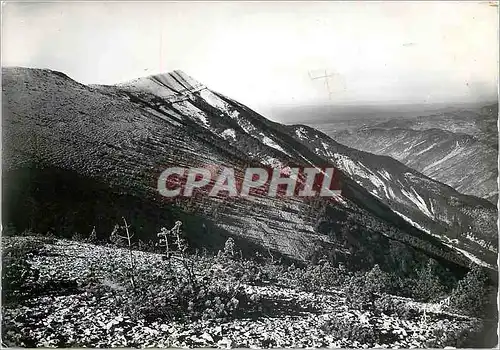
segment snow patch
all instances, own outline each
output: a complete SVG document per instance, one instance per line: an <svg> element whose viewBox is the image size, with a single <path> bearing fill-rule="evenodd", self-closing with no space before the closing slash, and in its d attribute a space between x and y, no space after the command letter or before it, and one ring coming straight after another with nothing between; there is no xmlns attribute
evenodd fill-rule
<svg viewBox="0 0 500 350"><path fill-rule="evenodd" d="M411 192L406 190L407 189L402 188L401 191L408 199L418 207L420 211L421 211L426 215L431 218L434 219L435 217L431 211L430 212L424 199L417 193L413 187L411 187Z"/></svg>
<svg viewBox="0 0 500 350"><path fill-rule="evenodd" d="M251 133L257 129L250 123L250 122L243 118L238 118L237 121L240 126L245 132L251 136L255 136Z"/></svg>
<svg viewBox="0 0 500 350"><path fill-rule="evenodd" d="M233 119L237 118L240 114L236 110L232 110L231 105L227 103L211 91L206 88L200 91L200 97L204 99L207 103L214 107L218 109L222 112L228 115Z"/></svg>
<svg viewBox="0 0 500 350"><path fill-rule="evenodd" d="M288 153L272 139L266 136L261 133L262 137L263 135L262 141L264 144L277 150L281 152L290 156L290 154Z"/></svg>
<svg viewBox="0 0 500 350"><path fill-rule="evenodd" d="M236 136L235 131L234 129L227 129L223 131L221 135L224 139L233 138L231 139L236 140Z"/></svg>
<svg viewBox="0 0 500 350"><path fill-rule="evenodd" d="M413 221L409 218L401 213L393 209L391 210L413 226L431 235L430 230L429 230L423 227L417 223Z"/></svg>
<svg viewBox="0 0 500 350"><path fill-rule="evenodd" d="M469 240L479 245L483 248L487 249L495 253L497 253L497 251L493 245L492 247L492 244L482 239L476 237L471 234L471 232L466 232L464 236Z"/></svg>
<svg viewBox="0 0 500 350"><path fill-rule="evenodd" d="M439 239L440 239L443 244L459 252L476 264L496 270L496 267L483 261L477 257L463 249L457 247L443 241L443 237L450 242L458 242L458 240L451 240L445 236L440 236L435 234L431 234L429 230L424 228L417 223L414 222L409 218L404 215L393 209L392 211L401 217L413 226Z"/></svg>
<svg viewBox="0 0 500 350"><path fill-rule="evenodd" d="M444 157L426 166L422 171L422 173L427 173L425 172L432 168L435 167L451 158L461 154L460 153L464 150L463 149L459 144L457 140L454 150L449 153Z"/></svg>
<svg viewBox="0 0 500 350"><path fill-rule="evenodd" d="M380 171L379 170L379 174L388 181L391 181L392 178L390 174L384 169Z"/></svg>
<svg viewBox="0 0 500 350"><path fill-rule="evenodd" d="M202 122L205 127L210 128L210 125L206 116L203 112L188 102L186 101L183 101L176 103L172 106L176 109L178 109L181 114L188 115L189 117L193 117L198 119Z"/></svg>
<svg viewBox="0 0 500 350"><path fill-rule="evenodd" d="M167 99L167 100L175 95L175 91L163 85L156 81L146 78L138 78L131 81L124 83L117 84L117 86L133 91L138 92L145 91L149 93L153 94L159 97Z"/></svg>
<svg viewBox="0 0 500 350"><path fill-rule="evenodd" d="M433 148L436 144L433 144L428 147L414 154L415 156L420 155L428 151Z"/></svg>
<svg viewBox="0 0 500 350"><path fill-rule="evenodd" d="M208 103L212 106L216 108L220 109L224 111L228 111L227 110L228 105L209 90L205 89L200 91L200 96Z"/></svg>
<svg viewBox="0 0 500 350"><path fill-rule="evenodd" d="M496 270L497 268L494 266L483 261L474 255L470 253L465 250L451 245L446 243L442 243L449 247L461 253L471 261L478 265L492 269Z"/></svg>
<svg viewBox="0 0 500 350"><path fill-rule="evenodd" d="M305 129L303 127L299 127L299 128L295 130L296 135L301 139L307 139L308 137L307 138L307 133Z"/></svg>
<svg viewBox="0 0 500 350"><path fill-rule="evenodd" d="M359 162L356 163L346 156L341 154L335 153L334 157L337 162L337 166L342 170L348 173L352 177L357 176L369 180L376 189L369 192L381 199L378 194L383 194L387 199L395 198L394 191L389 187L374 173L369 169ZM357 183L363 186L365 185L362 182L355 178L354 179ZM386 171L385 176L390 176Z"/></svg>
<svg viewBox="0 0 500 350"><path fill-rule="evenodd" d="M268 157L268 158L261 161L263 164L271 166L273 168L282 168L283 166L283 165L279 159L272 157Z"/></svg>

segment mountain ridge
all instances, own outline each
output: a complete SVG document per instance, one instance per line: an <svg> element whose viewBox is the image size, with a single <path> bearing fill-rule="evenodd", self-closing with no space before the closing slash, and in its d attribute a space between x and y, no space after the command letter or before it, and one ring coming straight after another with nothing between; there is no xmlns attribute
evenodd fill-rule
<svg viewBox="0 0 500 350"><path fill-rule="evenodd" d="M98 216L103 223L96 228L101 235L112 228L112 220L125 211L134 218L143 215L137 207L148 207L152 217L157 217L156 225L172 223L179 214L194 221L186 226L192 238L200 244L217 231L219 235L232 234L253 244L303 260L314 241L328 251L334 246L348 259L365 264L372 260L389 264L398 264L381 256L388 249L384 245L402 245L411 256L431 256L466 267L471 258L448 246L454 244L443 240L442 236L427 234L391 211L388 198L373 195L373 187L347 176L342 176L343 191L349 196L343 205L333 206L321 204L314 214L314 205L293 199L276 201L268 198L254 198L253 203L236 200L228 203L207 200L201 195L187 203L166 204L153 189L159 172L169 165L233 164L240 168L251 163L272 166L286 166L291 163L342 165L338 157L330 157L326 149L319 155L286 126L271 122L245 106L205 87L195 92L196 87L172 94L157 89L157 82L131 86L88 86L60 81L61 77L38 71L21 71L4 69L4 97L6 101L6 146L7 171L23 171L28 164L39 164L42 173L47 164L92 179L99 179L112 189L113 195L134 195L136 207L124 205L121 209L113 203L111 195L104 195L112 209L102 207L103 213L86 214L86 219ZM493 257L483 246L460 242L461 247L495 264ZM26 217L27 203L13 205L13 221L20 222ZM154 224L137 218L133 228L152 236ZM318 219L328 222L330 230L320 235L315 227ZM417 211L407 201L399 204L411 211L406 214L415 219ZM479 218L460 212L460 217L481 226ZM85 224L72 224L79 218L70 218L65 210L62 216L76 228ZM357 236L358 245L345 242L348 236ZM45 219L48 227L55 224L56 219ZM356 228L344 234L340 231L351 226ZM374 236L385 243L373 243ZM487 234L484 239L495 246ZM28 192L27 197L32 199L37 196ZM36 198L41 204L48 199ZM485 218L488 228L492 219ZM15 189L22 192L23 183ZM339 170L348 173L348 167ZM27 171L36 178L36 172ZM113 211L110 218L103 217ZM76 113L80 119L71 118ZM10 177L10 184L17 182ZM61 213L61 207L53 213Z"/></svg>

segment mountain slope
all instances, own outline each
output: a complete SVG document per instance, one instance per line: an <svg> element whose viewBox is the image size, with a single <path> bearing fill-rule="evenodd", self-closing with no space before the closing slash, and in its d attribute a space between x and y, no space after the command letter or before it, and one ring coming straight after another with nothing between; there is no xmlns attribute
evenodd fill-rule
<svg viewBox="0 0 500 350"><path fill-rule="evenodd" d="M154 238L161 226L168 226L181 219L193 247L219 249L227 236L232 235L251 253L256 249L269 249L288 258L304 260L319 246L326 253L335 252L335 260L358 266L370 266L376 263L391 269L399 269L404 264L421 264L431 257L456 270L468 265L471 253L492 264L496 245L494 225L495 209L487 202L463 195L414 171L395 191L399 194L399 215L388 207L394 203L354 176L336 158L311 148L311 139L303 140L291 128L271 122L239 103L210 90L181 72L144 78L117 86L84 86L57 72L15 68L3 70L4 126L4 222L14 224L19 229L51 230L67 235L90 232L95 225L98 235L106 236L124 215L142 239ZM208 198L200 191L195 198L168 200L158 195L156 184L159 174L168 166L209 167L232 166L240 177L245 167L270 165L276 167L299 165L329 166L338 165L343 198L335 202L290 198L253 197L249 198ZM416 204L415 199L424 186L418 185L422 181L428 181L436 191L428 191L424 200L445 206L436 212L437 218L427 218L422 207ZM459 236L458 243L448 242L436 227L447 229L454 234L463 232L466 224L471 226L470 234L477 242ZM436 237L418 229L418 225L435 230ZM357 157L357 151L345 148L345 157ZM402 164L394 161L387 169L400 171ZM371 168L370 155L366 154L361 160ZM465 250L465 254L450 248L453 243ZM443 193L451 196L451 200L438 199ZM417 224L412 224L401 217L401 213ZM323 135L325 142L336 144ZM402 253L396 256L390 252L397 250Z"/></svg>
<svg viewBox="0 0 500 350"><path fill-rule="evenodd" d="M472 252L478 256L494 258L490 253L496 253L496 224L493 220L496 216L496 207L487 201L473 196L462 195L453 189L427 177L389 157L383 156L378 156L341 145L317 130L304 126L290 126L299 139L306 140L312 149L330 159L338 168L343 170L358 183L391 207L391 209L404 219L432 235L439 236L448 244ZM493 259L489 263L494 264Z"/></svg>
<svg viewBox="0 0 500 350"><path fill-rule="evenodd" d="M483 259L487 258L493 265L496 258L492 260L491 252L495 253L496 237L495 233L483 239L484 232L495 232L495 223L487 218L493 218L496 212L495 208L488 203L463 196L435 182L430 181L416 172L412 172L413 179L407 180L408 176L401 176L397 185L385 177L374 181L385 182L389 191L394 190L402 194L395 199L393 193L384 192L383 198L371 191L375 195L391 207L400 209L399 213L409 213L410 221L415 222L427 231L432 228L432 234L446 237L447 243L471 250ZM244 131L254 136L266 138L272 142L274 148L288 155L283 149L294 150L300 149L299 145L289 143L289 135L280 133L280 125L271 123L254 112L250 121L240 117L239 112L231 111L230 115L237 120L239 125L244 125ZM198 93L212 105L229 113L230 105L244 107L226 97L219 95L220 99L217 103L217 94L207 91L200 83L193 83L198 88L192 91ZM358 181L357 174L336 159L331 159L331 153L321 151L321 149L308 147L314 154L322 156L347 174L349 178L353 178L362 186L370 191L372 185L371 181ZM153 77L132 82L126 86L132 91L149 92L161 97L153 84L160 79ZM369 154L364 154L361 160L362 165L369 171L380 164L379 159ZM401 174L411 170L396 162L381 166L387 172L392 173L396 171ZM343 158L349 162L352 158L357 156L355 151L344 149ZM311 139L298 137L296 128L289 133L302 143L311 144ZM459 198L459 202L467 203L465 208L459 208L452 203L454 198ZM434 206L438 207L436 213L430 213L422 196L428 199L432 211ZM261 129L273 132L274 141L261 133ZM468 236L459 243L447 240L455 240L462 236ZM179 77L184 73L175 73L173 78L182 81ZM299 157L304 158L303 154L293 154L295 160ZM430 184L433 188L430 192L425 188ZM474 213L478 207L482 209L479 214ZM450 196L451 201L441 200ZM331 143L333 141L328 138L324 141ZM188 82L185 89L189 90L190 86ZM338 144L334 142L334 147L338 148ZM178 87L169 86L172 90Z"/></svg>

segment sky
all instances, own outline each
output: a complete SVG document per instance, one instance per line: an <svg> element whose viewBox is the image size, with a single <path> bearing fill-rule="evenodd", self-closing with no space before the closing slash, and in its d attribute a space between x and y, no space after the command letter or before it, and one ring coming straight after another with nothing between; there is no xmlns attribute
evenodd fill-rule
<svg viewBox="0 0 500 350"><path fill-rule="evenodd" d="M498 87L498 7L485 2L227 2L112 2L2 3L2 65L52 69L60 71L85 84L113 84L144 76L180 69L211 88L266 114L277 108L310 105L401 104L471 102L496 99Z"/></svg>

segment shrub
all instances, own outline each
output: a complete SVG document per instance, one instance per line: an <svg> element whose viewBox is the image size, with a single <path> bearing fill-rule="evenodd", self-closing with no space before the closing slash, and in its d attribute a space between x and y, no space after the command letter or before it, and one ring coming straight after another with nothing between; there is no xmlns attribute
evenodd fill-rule
<svg viewBox="0 0 500 350"><path fill-rule="evenodd" d="M184 253L187 247L186 241L180 241L174 231L174 240L170 247L174 246L180 253L163 260L152 270L136 266L134 271L135 283L135 288L130 289L127 283L126 274L113 271L114 276L118 276L121 280L117 283L109 283L116 295L117 306L124 307L126 313L151 320L166 319L181 319L185 320L204 319L226 319L242 312L255 312L259 309L258 297L246 294L242 285L243 280L257 280L260 270L254 262L221 254L214 256L194 254L188 255ZM124 266L116 266L115 269L124 270ZM160 240L165 238L160 235Z"/></svg>
<svg viewBox="0 0 500 350"><path fill-rule="evenodd" d="M407 320L415 320L420 316L421 312L418 308L406 304L406 301L402 300L399 300L389 295L386 294L379 297L375 298L373 306L374 314L378 314L383 313L389 316L395 316L402 319Z"/></svg>
<svg viewBox="0 0 500 350"><path fill-rule="evenodd" d="M165 248L165 253L168 259L172 251L176 250L182 254L185 252L188 247L187 243L182 236L182 232L180 228L182 224L182 221L177 221L172 229L167 230L164 226L157 235L159 239L158 245Z"/></svg>
<svg viewBox="0 0 500 350"><path fill-rule="evenodd" d="M469 347L473 344L479 344L473 340L473 339L481 333L482 324L476 320L472 319L465 322L460 325L457 325L452 321L445 319L443 320L439 320L432 325L424 323L421 327L421 334L425 340L423 345L427 348L441 348L445 347L462 348Z"/></svg>
<svg viewBox="0 0 500 350"><path fill-rule="evenodd" d="M392 315L399 312L398 311L399 309L391 296L387 295L384 295L374 300L374 308L378 311L387 315Z"/></svg>
<svg viewBox="0 0 500 350"><path fill-rule="evenodd" d="M229 237L225 243L223 253L224 256L230 257L234 257L235 253L234 248L235 250L235 244L233 238Z"/></svg>
<svg viewBox="0 0 500 350"><path fill-rule="evenodd" d="M86 242L96 244L98 241L97 235L96 231L95 226L94 226L89 236L86 240Z"/></svg>
<svg viewBox="0 0 500 350"><path fill-rule="evenodd" d="M288 269L284 266L280 264L276 264L267 262L261 266L262 272L262 279L273 283L277 283L292 287L295 287L295 283L290 283L290 270L294 269L293 265Z"/></svg>
<svg viewBox="0 0 500 350"><path fill-rule="evenodd" d="M486 273L481 267L474 265L464 278L458 282L457 287L452 292L450 298L450 308L459 311L463 312L468 315L475 316L482 316L488 303L488 291L487 289L488 277Z"/></svg>
<svg viewBox="0 0 500 350"><path fill-rule="evenodd" d="M247 283L254 284L259 284L264 282L265 276L260 265L252 260L242 259L229 258L225 256L218 256L217 261L220 265L225 274L236 280Z"/></svg>
<svg viewBox="0 0 500 350"><path fill-rule="evenodd" d="M365 273L359 271L349 282L345 292L352 294L353 306L360 306L367 303L369 304L375 300L375 296L380 296L384 294L389 294L412 298L421 301L428 301L438 299L445 295L446 289L435 270L437 263L431 259L427 264L418 270L414 276L404 277L393 272L390 273L382 271L377 264L369 271Z"/></svg>
<svg viewBox="0 0 500 350"><path fill-rule="evenodd" d="M72 236L72 240L81 242L85 241L85 237L81 234L77 232L75 232Z"/></svg>
<svg viewBox="0 0 500 350"><path fill-rule="evenodd" d="M337 267L333 266L327 261L322 261L321 264L316 265L312 264L299 268L297 268L293 265L286 269L281 268L279 279L283 280L285 284L297 289L309 292L317 292L340 287L349 279L349 272L341 264Z"/></svg>
<svg viewBox="0 0 500 350"><path fill-rule="evenodd" d="M368 345L368 347L373 347L377 340L377 335L372 324L361 324L359 321L348 318L334 317L326 322L322 327L325 332L331 335L336 339L346 339L351 342L356 341L362 344Z"/></svg>
<svg viewBox="0 0 500 350"><path fill-rule="evenodd" d="M207 319L227 319L239 313L258 309L258 299L246 294L241 284L243 277L227 269L227 265L218 256L208 256L193 255L181 257L174 256L168 260L162 261L160 266L153 271L136 268L136 291L123 291L120 303L124 303L128 313L138 313L141 318L151 319L180 319L184 320ZM178 266L175 262L180 262L182 266ZM125 282L121 284L128 286Z"/></svg>
<svg viewBox="0 0 500 350"><path fill-rule="evenodd" d="M11 223L9 223L3 227L2 230L2 235L5 236L13 236L17 234L17 230L15 226Z"/></svg>
<svg viewBox="0 0 500 350"><path fill-rule="evenodd" d="M37 234L30 228L26 228L28 229L23 230L23 232L21 232L20 236L26 237L27 236L34 236Z"/></svg>
<svg viewBox="0 0 500 350"><path fill-rule="evenodd" d="M435 300L439 298L445 294L445 288L436 274L434 270L436 265L437 265L435 261L431 259L426 266L420 269L417 273L416 278L410 281L411 290L411 297L418 300L422 301L426 301Z"/></svg>
<svg viewBox="0 0 500 350"><path fill-rule="evenodd" d="M39 271L33 268L27 260L39 251L40 247L40 243L32 240L23 239L14 242L14 244L8 247L4 247L2 251L2 301L7 303L16 301L28 295L34 284L36 284L39 278Z"/></svg>
<svg viewBox="0 0 500 350"><path fill-rule="evenodd" d="M345 289L346 297L346 301L352 308L363 310L373 309L375 300L381 295L390 291L392 284L392 279L390 275L380 269L378 265L375 265L368 273L358 273L351 277Z"/></svg>

